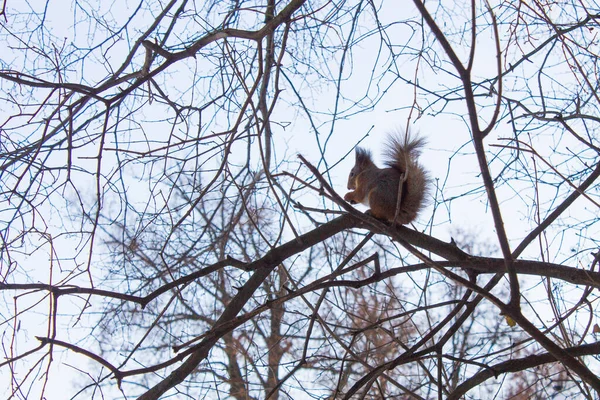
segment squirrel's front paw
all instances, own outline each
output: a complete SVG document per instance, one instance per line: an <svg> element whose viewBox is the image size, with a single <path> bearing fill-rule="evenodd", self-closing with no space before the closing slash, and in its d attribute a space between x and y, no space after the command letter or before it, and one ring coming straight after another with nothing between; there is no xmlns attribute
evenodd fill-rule
<svg viewBox="0 0 600 400"><path fill-rule="evenodd" d="M352 192L345 193L344 200L350 203L351 204L357 204L357 203L352 196Z"/></svg>

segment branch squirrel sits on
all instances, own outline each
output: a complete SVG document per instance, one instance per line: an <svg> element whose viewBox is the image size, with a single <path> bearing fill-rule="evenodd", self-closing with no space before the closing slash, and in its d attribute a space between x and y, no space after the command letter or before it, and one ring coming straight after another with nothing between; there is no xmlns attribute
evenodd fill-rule
<svg viewBox="0 0 600 400"><path fill-rule="evenodd" d="M345 194L344 199L352 204L361 203L370 207L370 214L376 218L400 224L407 224L413 221L424 204L426 195L428 191L428 177L426 172L417 160L425 143L425 139L407 134L393 133L389 135L384 145L385 149L384 154L386 168L377 168L372 159L371 152L362 148L356 148L356 162L349 175L348 182L348 189L353 190ZM395 219L398 206L399 206L397 218ZM401 191L399 185L402 181Z"/></svg>

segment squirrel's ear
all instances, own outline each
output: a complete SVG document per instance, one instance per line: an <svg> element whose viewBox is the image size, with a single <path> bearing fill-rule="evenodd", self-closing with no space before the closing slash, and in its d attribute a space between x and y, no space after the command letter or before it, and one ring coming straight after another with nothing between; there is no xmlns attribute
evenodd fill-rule
<svg viewBox="0 0 600 400"><path fill-rule="evenodd" d="M359 165L364 164L368 164L372 163L371 159L371 155L370 151L367 150L359 147L357 147L355 151L356 157L356 163Z"/></svg>

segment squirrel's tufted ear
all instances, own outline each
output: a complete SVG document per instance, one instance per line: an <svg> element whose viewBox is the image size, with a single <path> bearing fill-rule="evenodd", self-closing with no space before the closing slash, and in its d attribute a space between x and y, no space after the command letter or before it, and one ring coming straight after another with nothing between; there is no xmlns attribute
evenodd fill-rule
<svg viewBox="0 0 600 400"><path fill-rule="evenodd" d="M357 147L355 152L356 156L356 164L360 166L365 167L372 165L373 165L372 159L370 151L359 147Z"/></svg>

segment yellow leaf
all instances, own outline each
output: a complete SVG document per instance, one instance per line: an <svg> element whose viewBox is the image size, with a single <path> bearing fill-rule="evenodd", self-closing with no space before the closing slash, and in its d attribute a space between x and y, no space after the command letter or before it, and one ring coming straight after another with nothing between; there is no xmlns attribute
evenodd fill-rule
<svg viewBox="0 0 600 400"><path fill-rule="evenodd" d="M515 327L516 326L516 322L510 317L511 316L505 315L505 319L507 324L511 327Z"/></svg>

